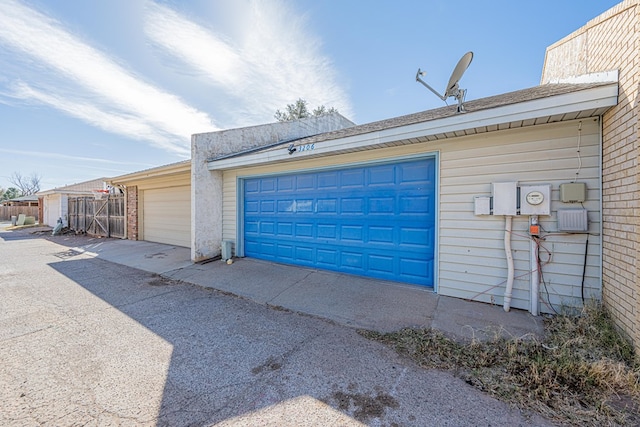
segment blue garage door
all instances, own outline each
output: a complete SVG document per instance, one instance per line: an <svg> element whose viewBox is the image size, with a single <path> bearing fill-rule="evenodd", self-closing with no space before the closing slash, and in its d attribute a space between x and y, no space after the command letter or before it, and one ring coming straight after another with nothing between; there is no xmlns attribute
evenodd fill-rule
<svg viewBox="0 0 640 427"><path fill-rule="evenodd" d="M429 159L316 172L246 179L244 183L244 240L245 256L278 262L307 266L384 279L428 286L433 286L435 213L435 159Z"/></svg>

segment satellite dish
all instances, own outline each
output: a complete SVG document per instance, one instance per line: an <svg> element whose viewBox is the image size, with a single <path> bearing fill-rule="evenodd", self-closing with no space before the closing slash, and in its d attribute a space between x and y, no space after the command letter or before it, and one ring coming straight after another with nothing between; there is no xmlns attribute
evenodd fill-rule
<svg viewBox="0 0 640 427"><path fill-rule="evenodd" d="M446 102L446 98L453 97L458 101L458 112L465 112L463 103L466 93L466 89L460 89L458 84L464 73L469 66L473 58L473 52L466 52L458 62L452 73L443 96L441 95L419 77L425 75L425 73L419 69L416 75L416 80L426 87L442 100Z"/></svg>

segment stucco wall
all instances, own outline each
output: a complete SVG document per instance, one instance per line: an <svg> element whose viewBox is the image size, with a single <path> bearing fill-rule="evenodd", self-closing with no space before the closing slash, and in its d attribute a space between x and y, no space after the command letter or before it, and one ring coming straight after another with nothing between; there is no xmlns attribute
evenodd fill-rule
<svg viewBox="0 0 640 427"><path fill-rule="evenodd" d="M281 141L327 132L353 126L353 123L339 114L331 114L322 116L287 122L282 122L209 133L192 135L191 195L192 205L191 214L192 232L191 258L195 262L220 255L222 238L222 173L218 171L209 171L207 167L207 159L267 145Z"/></svg>
<svg viewBox="0 0 640 427"><path fill-rule="evenodd" d="M603 298L619 326L624 330L640 350L640 291L639 276L640 259L639 230L640 204L638 153L638 129L640 68L640 0L626 0L588 23L573 33L547 48L544 68L542 74L542 83L577 75L619 69L619 103L603 116L603 172Z"/></svg>

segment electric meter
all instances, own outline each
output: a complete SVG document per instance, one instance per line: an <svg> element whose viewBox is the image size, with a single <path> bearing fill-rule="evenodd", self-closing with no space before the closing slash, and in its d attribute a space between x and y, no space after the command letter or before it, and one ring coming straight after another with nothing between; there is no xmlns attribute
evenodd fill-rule
<svg viewBox="0 0 640 427"><path fill-rule="evenodd" d="M544 194L540 191L532 191L526 194L526 201L528 204L536 206L541 204L544 200Z"/></svg>

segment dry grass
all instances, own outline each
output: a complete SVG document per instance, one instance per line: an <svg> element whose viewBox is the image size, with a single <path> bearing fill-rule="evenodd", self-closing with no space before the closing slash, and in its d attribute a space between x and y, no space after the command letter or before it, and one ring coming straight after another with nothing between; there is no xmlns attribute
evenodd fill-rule
<svg viewBox="0 0 640 427"><path fill-rule="evenodd" d="M387 344L414 360L422 367L449 370L475 387L495 397L526 410L533 410L560 424L581 425L640 425L640 362L636 357L632 346L618 334L606 312L600 305L592 304L579 315L559 315L546 320L544 341L496 338L487 342L474 341L467 344L457 343L437 331L406 329L388 335L364 330L360 332L364 336Z"/></svg>
<svg viewBox="0 0 640 427"><path fill-rule="evenodd" d="M4 227L4 229L10 231L26 229L38 227L43 227L42 225L37 223L35 224L18 225L14 226L9 223L8 225Z"/></svg>

